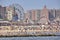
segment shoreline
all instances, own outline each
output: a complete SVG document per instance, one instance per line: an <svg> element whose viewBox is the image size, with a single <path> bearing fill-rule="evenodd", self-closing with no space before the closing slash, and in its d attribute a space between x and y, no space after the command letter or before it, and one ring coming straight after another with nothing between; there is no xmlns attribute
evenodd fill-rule
<svg viewBox="0 0 60 40"><path fill-rule="evenodd" d="M60 36L60 35L36 35L38 36L34 35L23 35L17 36L18 35L9 36L5 36L1 35L0 37L38 37L42 36L40 37L47 36Z"/></svg>
<svg viewBox="0 0 60 40"><path fill-rule="evenodd" d="M60 33L60 32L53 31L51 30L52 31L42 30L34 30L36 31L32 30L34 31L30 30L29 31L27 30L23 31L19 30L20 31L14 30L0 30L0 37L32 37L45 36L60 36ZM59 34L55 34L58 33L59 33Z"/></svg>

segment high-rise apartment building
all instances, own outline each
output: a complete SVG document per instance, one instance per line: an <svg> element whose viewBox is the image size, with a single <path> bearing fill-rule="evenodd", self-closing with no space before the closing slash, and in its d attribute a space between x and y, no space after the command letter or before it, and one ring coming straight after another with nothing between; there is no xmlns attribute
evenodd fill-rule
<svg viewBox="0 0 60 40"><path fill-rule="evenodd" d="M60 21L60 9L57 9L56 12L56 16L55 20L58 21Z"/></svg>
<svg viewBox="0 0 60 40"><path fill-rule="evenodd" d="M56 18L59 17L60 19L60 9L56 10Z"/></svg>
<svg viewBox="0 0 60 40"><path fill-rule="evenodd" d="M39 9L35 10L28 10L27 12L29 16L28 17L32 22L37 23L39 20L40 22L40 16L41 10L37 10ZM27 16L27 15L26 14L26 16Z"/></svg>
<svg viewBox="0 0 60 40"><path fill-rule="evenodd" d="M12 16L14 12L12 7L6 7L6 9L7 15L6 13L7 17L7 20L12 21L13 17L12 19L13 16Z"/></svg>
<svg viewBox="0 0 60 40"><path fill-rule="evenodd" d="M6 17L6 7L4 7L0 6L0 21L2 19L3 21Z"/></svg>
<svg viewBox="0 0 60 40"><path fill-rule="evenodd" d="M56 9L51 9L47 10L49 11L49 20L52 21L56 18Z"/></svg>

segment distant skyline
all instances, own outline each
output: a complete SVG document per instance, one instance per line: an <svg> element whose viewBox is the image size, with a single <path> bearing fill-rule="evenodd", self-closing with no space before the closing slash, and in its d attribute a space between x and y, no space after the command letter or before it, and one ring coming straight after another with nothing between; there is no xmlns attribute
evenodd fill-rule
<svg viewBox="0 0 60 40"><path fill-rule="evenodd" d="M26 12L26 10L35 9L42 9L45 4L47 7L47 8L52 9L52 8L59 9L60 9L60 0L0 0L0 5L6 6L14 4L19 4L23 7Z"/></svg>

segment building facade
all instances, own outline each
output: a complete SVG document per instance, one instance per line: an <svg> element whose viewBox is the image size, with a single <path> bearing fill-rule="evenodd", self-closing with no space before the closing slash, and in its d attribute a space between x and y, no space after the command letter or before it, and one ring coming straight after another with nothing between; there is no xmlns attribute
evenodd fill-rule
<svg viewBox="0 0 60 40"><path fill-rule="evenodd" d="M52 21L56 18L56 9L49 9L49 20Z"/></svg>
<svg viewBox="0 0 60 40"><path fill-rule="evenodd" d="M0 6L0 20L5 20L6 16L6 7L4 7Z"/></svg>
<svg viewBox="0 0 60 40"><path fill-rule="evenodd" d="M40 16L41 10L37 10L39 9L35 10L34 9L32 10L28 10L27 12L28 16L28 20L29 19L34 23L38 23L36 22L40 21ZM27 15L26 14L26 16L27 16Z"/></svg>
<svg viewBox="0 0 60 40"><path fill-rule="evenodd" d="M49 15L48 10L46 7L45 5L40 14L40 23L43 24L48 24L49 18L48 19Z"/></svg>
<svg viewBox="0 0 60 40"><path fill-rule="evenodd" d="M12 19L13 16L12 16L14 12L12 7L6 7L6 12L7 12L6 16L7 14L7 19L8 21L12 21L13 17Z"/></svg>
<svg viewBox="0 0 60 40"><path fill-rule="evenodd" d="M39 9L27 10L26 14L25 12L24 14L24 10L20 5L16 4L13 4L15 5L12 5L5 7L0 6L0 20L4 20L13 21L22 21L20 22L24 21L28 23L33 23L31 24L39 23L44 24L48 24L48 22L55 21L59 21L60 23L60 9L48 9L45 5L43 9Z"/></svg>
<svg viewBox="0 0 60 40"><path fill-rule="evenodd" d="M46 8L46 7L45 5L43 9L38 9L28 10L25 16L30 20L33 22L38 23L45 24L49 24L47 23L55 20L60 20L60 9L50 9ZM27 14L28 14L28 15L27 16Z"/></svg>

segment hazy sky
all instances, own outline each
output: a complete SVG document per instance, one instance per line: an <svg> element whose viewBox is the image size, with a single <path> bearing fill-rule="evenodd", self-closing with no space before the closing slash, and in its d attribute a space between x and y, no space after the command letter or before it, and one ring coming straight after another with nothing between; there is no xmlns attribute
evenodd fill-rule
<svg viewBox="0 0 60 40"><path fill-rule="evenodd" d="M43 8L44 4L45 6L46 4L47 8L60 8L60 0L0 0L0 5L6 6L16 3L21 5L24 9L24 10L35 9L39 9Z"/></svg>

